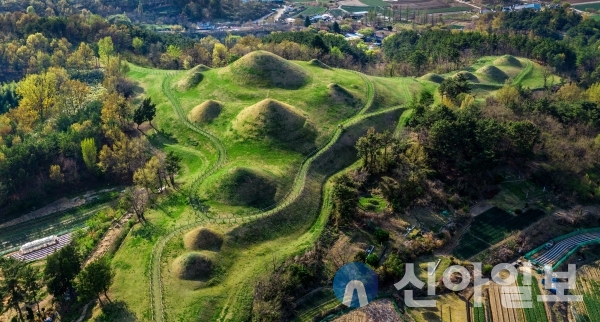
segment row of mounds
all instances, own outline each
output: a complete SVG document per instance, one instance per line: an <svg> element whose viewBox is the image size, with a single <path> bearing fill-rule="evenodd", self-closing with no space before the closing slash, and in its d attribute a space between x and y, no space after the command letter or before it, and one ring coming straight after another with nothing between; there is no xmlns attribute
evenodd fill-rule
<svg viewBox="0 0 600 322"><path fill-rule="evenodd" d="M188 252L176 258L172 264L172 270L174 275L178 278L184 280L206 281L211 278L216 266L216 252L219 252L224 240L222 235L204 227L200 227L193 230L184 235L183 239L185 248Z"/></svg>
<svg viewBox="0 0 600 322"><path fill-rule="evenodd" d="M500 68L511 70L515 70L515 68L522 68L524 67L520 60L510 55L505 55L494 60L491 65L486 65L476 70L474 73L466 71L460 71L450 77L455 77L460 74L464 75L470 83L503 83L511 77L504 71ZM446 79L441 75L433 73L429 73L420 77L420 79L440 84Z"/></svg>

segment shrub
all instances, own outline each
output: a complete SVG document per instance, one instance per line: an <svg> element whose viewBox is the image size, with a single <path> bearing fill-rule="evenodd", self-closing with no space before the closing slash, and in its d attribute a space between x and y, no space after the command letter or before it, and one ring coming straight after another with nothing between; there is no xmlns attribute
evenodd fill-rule
<svg viewBox="0 0 600 322"><path fill-rule="evenodd" d="M367 256L366 261L367 264L371 266L375 267L379 266L379 258L377 254L373 253L371 253L371 254Z"/></svg>
<svg viewBox="0 0 600 322"><path fill-rule="evenodd" d="M354 261L357 262L365 262L367 256L365 251L359 251L354 257Z"/></svg>
<svg viewBox="0 0 600 322"><path fill-rule="evenodd" d="M485 276L489 276L491 274L493 267L491 264L485 264L482 269L482 274Z"/></svg>
<svg viewBox="0 0 600 322"><path fill-rule="evenodd" d="M381 243L385 242L389 240L389 233L379 228L378 227L375 231L375 235L378 241Z"/></svg>

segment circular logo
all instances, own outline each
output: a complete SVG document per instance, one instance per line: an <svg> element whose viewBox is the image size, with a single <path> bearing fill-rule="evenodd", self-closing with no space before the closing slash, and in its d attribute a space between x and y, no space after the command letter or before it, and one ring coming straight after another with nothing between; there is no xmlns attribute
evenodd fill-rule
<svg viewBox="0 0 600 322"><path fill-rule="evenodd" d="M353 262L343 266L337 271L333 281L333 289L336 296L340 302L349 307L354 308L362 307L366 305L370 302L375 299L378 291L378 278L375 272L363 263Z"/></svg>

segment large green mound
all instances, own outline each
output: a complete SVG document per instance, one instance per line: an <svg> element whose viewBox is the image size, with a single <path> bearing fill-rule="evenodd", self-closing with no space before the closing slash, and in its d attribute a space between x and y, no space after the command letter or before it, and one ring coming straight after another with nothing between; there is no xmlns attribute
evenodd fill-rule
<svg viewBox="0 0 600 322"><path fill-rule="evenodd" d="M510 77L496 66L484 66L476 71L476 73L484 77L488 80L493 82L502 83Z"/></svg>
<svg viewBox="0 0 600 322"><path fill-rule="evenodd" d="M241 111L233 122L233 128L237 134L247 138L262 139L271 139L283 144L298 143L297 141L312 142L315 136L314 130L307 120L308 119L292 106L272 99L265 99Z"/></svg>
<svg viewBox="0 0 600 322"><path fill-rule="evenodd" d="M343 87L335 83L328 84L328 93L335 103L346 104L352 106L357 106L357 100L352 93Z"/></svg>
<svg viewBox="0 0 600 322"><path fill-rule="evenodd" d="M437 83L441 83L444 81L444 77L434 73L428 73L422 76L421 75L421 79L432 82Z"/></svg>
<svg viewBox="0 0 600 322"><path fill-rule="evenodd" d="M223 238L220 234L202 226L191 231L186 234L183 239L185 248L188 250L206 250L219 251L223 242Z"/></svg>
<svg viewBox="0 0 600 322"><path fill-rule="evenodd" d="M328 65L324 63L317 59L313 59L309 61L309 63L310 65L315 66L326 69L331 69Z"/></svg>
<svg viewBox="0 0 600 322"><path fill-rule="evenodd" d="M193 108L188 115L188 119L192 122L205 123L209 122L218 117L221 112L223 108L223 103L213 100L208 100Z"/></svg>
<svg viewBox="0 0 600 322"><path fill-rule="evenodd" d="M205 280L209 278L215 266L212 260L208 257L198 252L189 252L175 259L172 265L173 274L180 279L189 280Z"/></svg>
<svg viewBox="0 0 600 322"><path fill-rule="evenodd" d="M507 66L518 67L522 67L522 65L520 61L516 58L510 55L505 55L501 57L500 57L493 61L494 66Z"/></svg>
<svg viewBox="0 0 600 322"><path fill-rule="evenodd" d="M303 68L296 64L288 61L272 53L264 51L254 51L242 57L221 71L222 75L241 85L264 87L274 87L288 89L297 89L306 84L309 80L309 75Z"/></svg>
<svg viewBox="0 0 600 322"><path fill-rule="evenodd" d="M219 178L214 188L208 194L213 198L225 204L236 206L250 206L258 208L266 207L275 203L275 197L277 190L277 186L274 180L268 176L254 169L236 167L231 169L225 174Z"/></svg>
<svg viewBox="0 0 600 322"><path fill-rule="evenodd" d="M461 71L457 73L452 77L455 77L459 75L464 75L468 81L473 82L479 82L479 80L477 76L470 72L465 71Z"/></svg>

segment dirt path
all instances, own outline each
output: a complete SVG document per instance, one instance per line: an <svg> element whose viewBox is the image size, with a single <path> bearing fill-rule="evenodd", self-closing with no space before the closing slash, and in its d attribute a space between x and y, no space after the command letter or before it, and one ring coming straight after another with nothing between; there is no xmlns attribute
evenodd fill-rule
<svg viewBox="0 0 600 322"><path fill-rule="evenodd" d="M132 218L133 214L127 214L122 216L120 220L112 225L104 235L94 250L84 263L84 267L88 265L91 262L105 255L109 248L114 243L116 239L127 224L128 220Z"/></svg>

